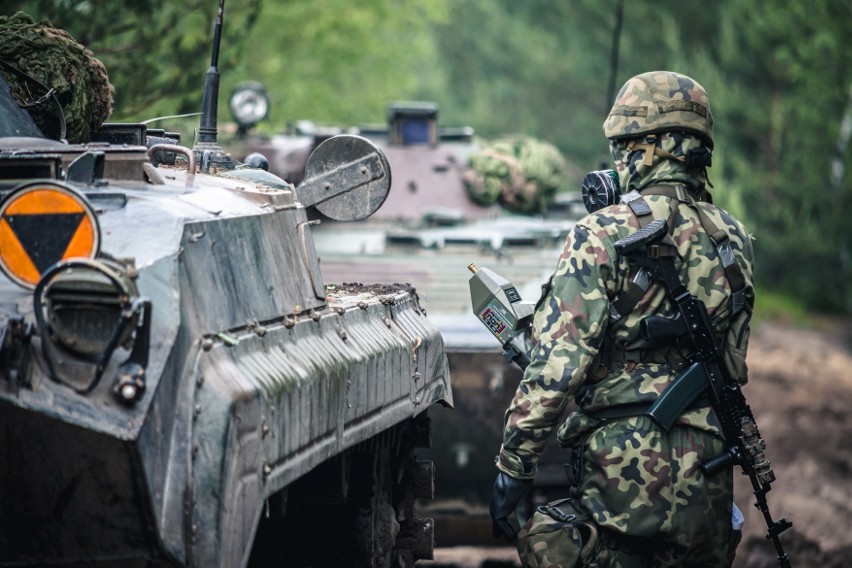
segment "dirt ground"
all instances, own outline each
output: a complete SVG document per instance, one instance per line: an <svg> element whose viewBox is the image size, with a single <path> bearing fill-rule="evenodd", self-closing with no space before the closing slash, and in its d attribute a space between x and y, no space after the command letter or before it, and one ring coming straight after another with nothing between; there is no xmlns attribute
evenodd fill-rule
<svg viewBox="0 0 852 568"><path fill-rule="evenodd" d="M763 323L754 330L749 350L750 381L744 390L767 446L766 454L772 463L777 478L767 497L773 519L788 518L794 525L780 536L793 568L840 568L852 565L852 422L852 321L825 320L805 328L782 322ZM754 506L748 477L738 475L735 500L746 516L743 542L739 548L735 568L766 568L779 566L774 547L765 537L766 529L761 513ZM436 549L434 562L418 562L418 566L474 568L519 566L513 548L452 547Z"/></svg>
<svg viewBox="0 0 852 568"><path fill-rule="evenodd" d="M825 321L812 330L779 323L764 324L754 332L749 351L750 381L744 391L755 415L777 478L768 497L773 518L787 517L795 525L780 536L794 567L847 567L852 561L852 477L852 336L852 321ZM740 548L736 566L754 568L778 566L773 549L764 538L765 526L758 510L751 506L751 490L747 478L739 476L735 500L746 515L744 541Z"/></svg>

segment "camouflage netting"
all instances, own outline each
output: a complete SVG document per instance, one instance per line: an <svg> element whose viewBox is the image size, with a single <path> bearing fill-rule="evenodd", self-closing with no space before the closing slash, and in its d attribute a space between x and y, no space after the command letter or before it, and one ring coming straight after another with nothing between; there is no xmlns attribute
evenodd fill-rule
<svg viewBox="0 0 852 568"><path fill-rule="evenodd" d="M497 139L485 145L482 150L472 155L469 161L470 169L464 174L464 180L469 196L476 202L483 205L490 205L498 202L509 210L522 213L542 213L553 200L556 193L566 182L568 164L557 148L551 144L525 136L515 135Z"/></svg>
<svg viewBox="0 0 852 568"><path fill-rule="evenodd" d="M57 98L64 108L67 127L66 139L72 143L90 142L92 132L101 126L112 111L112 89L105 67L90 51L75 41L67 32L52 27L46 22L36 23L29 15L19 12L12 16L0 16L0 58L33 77L45 85L55 89ZM44 134L52 138L60 138L61 129L57 105L49 99L42 103L27 109ZM1 72L17 97L24 103L35 101L44 95L37 86L0 67Z"/></svg>

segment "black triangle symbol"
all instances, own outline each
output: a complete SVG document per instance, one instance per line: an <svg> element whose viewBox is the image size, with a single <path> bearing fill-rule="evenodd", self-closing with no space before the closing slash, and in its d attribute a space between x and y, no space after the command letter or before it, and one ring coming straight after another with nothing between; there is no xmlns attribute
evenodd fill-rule
<svg viewBox="0 0 852 568"><path fill-rule="evenodd" d="M70 242L81 223L84 213L64 213L62 214L48 214L6 215L5 218L38 271L41 275L52 265L61 260Z"/></svg>

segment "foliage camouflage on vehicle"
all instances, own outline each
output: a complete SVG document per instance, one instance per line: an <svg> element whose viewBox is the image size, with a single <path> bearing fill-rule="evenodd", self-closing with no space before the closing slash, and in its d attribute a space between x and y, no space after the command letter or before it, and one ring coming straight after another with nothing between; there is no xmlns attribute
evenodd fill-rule
<svg viewBox="0 0 852 568"><path fill-rule="evenodd" d="M51 89L55 89L56 100L63 106L67 128L66 138L73 143L90 142L92 133L109 117L112 110L112 89L106 69L90 50L81 45L67 32L53 27L46 22L37 22L29 15L19 12L12 16L0 16L0 57L17 68L24 70ZM54 102L49 98L27 109L46 136L56 139L61 135L58 125L59 112ZM1 66L0 71L12 87L18 99L29 105L46 94Z"/></svg>
<svg viewBox="0 0 852 568"><path fill-rule="evenodd" d="M464 174L464 182L471 199L482 205L491 205L498 202L508 210L524 213L543 213L558 191L565 190L567 167L565 159L556 147L549 143L526 136L514 135L495 139L485 144L483 148L469 157L469 168Z"/></svg>

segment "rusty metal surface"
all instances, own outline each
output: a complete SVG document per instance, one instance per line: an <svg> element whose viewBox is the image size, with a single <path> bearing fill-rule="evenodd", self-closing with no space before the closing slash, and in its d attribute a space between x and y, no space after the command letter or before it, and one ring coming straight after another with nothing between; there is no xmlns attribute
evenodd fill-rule
<svg viewBox="0 0 852 568"><path fill-rule="evenodd" d="M505 361L498 343L472 312L467 266L472 262L495 271L514 284L523 299L535 302L556 266L565 236L573 225L574 216L545 218L503 215L469 218L465 212L444 207L443 194L432 197L430 209L421 201L421 209L409 209L397 219L379 218L391 202L397 187L376 216L360 223L335 223L325 221L314 230L323 271L329 282L367 282L394 276L416 288L422 306L440 330L446 345L454 389L455 410L434 410L433 447L421 454L436 464L436 499L430 505L429 514L435 517L436 540L454 532L459 518L467 518L474 529L471 535L486 535L475 543L493 545L487 509L490 488L495 475L494 460L502 440L503 416L522 376L519 370ZM543 456L539 475L530 499L535 500L566 490L563 463L567 460L556 444L551 444L547 455ZM486 512L474 520L470 511ZM395 182L410 172L403 172L395 176ZM413 154L413 149L398 149Z"/></svg>
<svg viewBox="0 0 852 568"><path fill-rule="evenodd" d="M487 545L497 544L491 536L487 505L495 474L494 459L502 441L503 417L523 373L505 361L498 343L472 312L467 266L472 262L492 269L514 284L523 299L536 301L556 265L567 232L573 221L522 217L471 220L452 226L430 226L424 223L414 227L372 218L360 223L323 223L314 231L322 268L328 282L370 282L394 276L414 287L429 318L439 327L447 348L450 371L453 378L454 410L438 408L433 411L433 447L420 455L436 464L436 499L429 505L428 514L435 518L436 545L457 544L459 519L466 520L468 543ZM566 458L557 444L549 444L531 500L565 490L564 465Z"/></svg>
<svg viewBox="0 0 852 568"><path fill-rule="evenodd" d="M493 461L502 440L502 418L522 374L505 361L498 343L472 312L468 282L468 264L491 268L514 284L523 299L535 302L555 268L565 237L575 221L585 214L578 195L559 195L545 217L513 215L498 205L486 207L473 203L463 182L469 156L480 149L472 131L458 131L459 137L435 136L431 123L429 142L402 144L392 110L387 124L360 128L358 132L382 147L394 172L391 191L381 208L370 219L352 224L325 220L313 230L322 269L328 282L372 282L395 278L416 288L421 304L443 334L454 382L455 410L435 409L434 447L422 454L436 463L436 473L436 536L453 530L442 523L473 509L484 511L495 472ZM243 140L245 151L263 151L270 159L270 167L298 179L298 164L312 143L310 136L282 135L266 138L250 135ZM557 448L545 455L533 495L535 499L554 488L558 492L566 483L562 466L564 459ZM434 107L417 108L418 104L404 104L400 107L415 114L422 110L433 111ZM459 502L464 503L464 511L453 508Z"/></svg>

